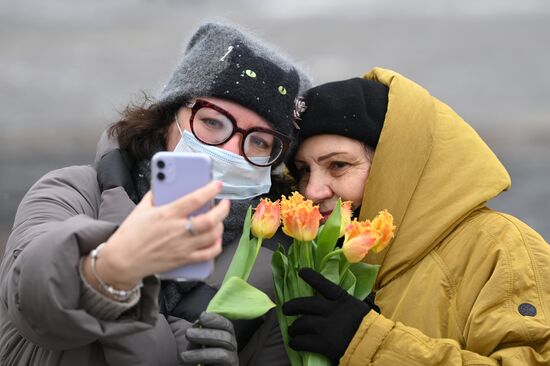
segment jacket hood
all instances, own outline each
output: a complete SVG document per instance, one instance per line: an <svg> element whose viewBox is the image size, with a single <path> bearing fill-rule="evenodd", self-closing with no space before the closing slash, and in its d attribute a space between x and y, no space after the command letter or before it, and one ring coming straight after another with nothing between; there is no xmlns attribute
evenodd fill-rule
<svg viewBox="0 0 550 366"><path fill-rule="evenodd" d="M387 209L394 217L396 232L392 243L382 252L368 254L364 261L381 265L374 289L379 289L421 260L435 247L467 216L474 210L485 205L487 201L510 187L511 183L508 173L495 155L474 130L448 106L429 94L427 90L395 72L375 67L364 78L378 81L389 87L388 109L365 189L359 219L373 218L380 210Z"/></svg>

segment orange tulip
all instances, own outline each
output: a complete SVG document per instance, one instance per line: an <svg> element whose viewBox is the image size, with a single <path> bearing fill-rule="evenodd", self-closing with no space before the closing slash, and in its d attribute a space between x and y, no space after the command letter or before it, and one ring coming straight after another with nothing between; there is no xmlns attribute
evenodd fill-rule
<svg viewBox="0 0 550 366"><path fill-rule="evenodd" d="M318 206L314 206L312 200L305 200L303 196L297 192L293 192L289 199L282 195L281 208L281 213L283 225L283 232L287 235L299 241L311 241L316 237L322 215L320 214Z"/></svg>
<svg viewBox="0 0 550 366"><path fill-rule="evenodd" d="M359 222L356 218L345 228L345 239L342 248L342 250L348 262L353 263L360 262L366 255L375 243L376 239L371 230L371 222L368 220Z"/></svg>
<svg viewBox="0 0 550 366"><path fill-rule="evenodd" d="M373 252L377 253L381 251L389 244L390 240L394 237L394 233L395 227L393 224L393 216L386 210L384 210L379 212L377 216L373 219L371 224L373 233L376 240L375 244L372 248Z"/></svg>
<svg viewBox="0 0 550 366"><path fill-rule="evenodd" d="M263 239L265 238L270 239L276 232L280 224L280 218L281 208L279 200L272 202L267 198L263 198L255 209L251 222L251 229L252 233L255 237Z"/></svg>
<svg viewBox="0 0 550 366"><path fill-rule="evenodd" d="M345 230L351 222L352 209L351 206L352 202L350 201L346 201L341 203L341 219L340 232L339 237L340 237L344 236L345 232Z"/></svg>

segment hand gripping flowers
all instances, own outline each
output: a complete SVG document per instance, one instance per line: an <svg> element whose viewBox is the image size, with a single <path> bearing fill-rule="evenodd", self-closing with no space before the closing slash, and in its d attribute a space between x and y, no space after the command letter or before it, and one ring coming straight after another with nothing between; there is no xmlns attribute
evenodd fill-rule
<svg viewBox="0 0 550 366"><path fill-rule="evenodd" d="M315 295L315 290L298 275L300 268L311 268L342 288L357 299L363 300L371 291L379 266L362 263L363 259L369 251L379 252L387 246L393 237L395 228L392 215L384 209L372 221L351 220L351 202L339 202L324 225L319 225L322 217L317 206L297 192L293 192L289 197L282 196L280 200L273 202L263 198L252 216L249 208L239 246L232 261L221 289L209 304L208 311L215 312L232 319L249 319L263 314L276 305L277 315L285 344L292 365L330 365L330 360L318 354L295 351L288 346L289 339L288 329L296 317L283 315L282 304L296 298ZM286 252L281 245L274 253L272 259L272 267L276 293L275 305L265 294L251 286L246 282L254 264L263 238L272 238L282 221L282 231L294 240ZM336 247L338 238L345 237L341 248Z"/></svg>

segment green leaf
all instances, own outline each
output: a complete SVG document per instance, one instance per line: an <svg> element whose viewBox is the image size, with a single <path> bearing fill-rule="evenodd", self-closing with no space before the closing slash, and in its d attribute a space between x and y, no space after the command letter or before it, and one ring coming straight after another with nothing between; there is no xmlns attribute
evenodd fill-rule
<svg viewBox="0 0 550 366"><path fill-rule="evenodd" d="M355 276L357 280L353 296L358 299L363 300L369 295L372 290L380 266L361 262L359 262L350 266L350 270Z"/></svg>
<svg viewBox="0 0 550 366"><path fill-rule="evenodd" d="M338 258L334 258L329 260L320 273L325 277L335 284L339 284L340 282L339 265L339 260Z"/></svg>
<svg viewBox="0 0 550 366"><path fill-rule="evenodd" d="M285 257L286 259L286 254L284 246L283 246L279 243L277 246L276 250L277 252L281 252Z"/></svg>
<svg viewBox="0 0 550 366"><path fill-rule="evenodd" d="M285 300L289 300L298 297L312 296L314 292L313 288L309 285L298 275L298 271L302 268L307 267L311 267L311 248L312 250L311 242L302 242L294 240L289 249L287 276L288 296Z"/></svg>
<svg viewBox="0 0 550 366"><path fill-rule="evenodd" d="M254 237L249 241L248 248L248 255L246 259L245 263L243 267L244 271L242 278L243 280L247 281L253 268L255 264L259 248L258 249L258 245L261 245L261 240Z"/></svg>
<svg viewBox="0 0 550 366"><path fill-rule="evenodd" d="M276 313L279 323L279 325L283 339L285 348L291 364L293 366L302 366L302 358L298 352L291 348L288 343L289 341L288 330L288 326L292 323L288 324L287 322L289 317L285 316L282 311L282 304L278 304L276 309Z"/></svg>
<svg viewBox="0 0 550 366"><path fill-rule="evenodd" d="M298 294L296 295L299 297L307 297L312 296L315 294L315 290L298 275L297 270L295 273L297 285Z"/></svg>
<svg viewBox="0 0 550 366"><path fill-rule="evenodd" d="M340 286L344 289L351 295L353 296L357 280L354 274L349 269L344 272L340 282Z"/></svg>
<svg viewBox="0 0 550 366"><path fill-rule="evenodd" d="M256 238L250 239L250 231L252 211L252 207L249 205L245 218L242 234L236 250L223 281L224 284L230 277L237 277L246 281L253 267L256 260L256 246L257 240Z"/></svg>
<svg viewBox="0 0 550 366"><path fill-rule="evenodd" d="M222 286L210 302L207 308L207 311L219 314L233 320L242 319L254 319L265 314L272 308L276 306L266 294L237 277L230 277Z"/></svg>
<svg viewBox="0 0 550 366"><path fill-rule="evenodd" d="M315 268L315 263L316 265L318 258L317 260L318 246L315 240L313 240L312 242L311 240L312 258L314 265L314 270ZM320 261L322 258L318 260Z"/></svg>
<svg viewBox="0 0 550 366"><path fill-rule="evenodd" d="M288 327L292 322L294 318L285 316L282 311L282 305L285 301L285 294L286 270L288 267L288 261L284 253L284 248L280 245L272 256L272 269L275 286L276 300L277 307L276 308L276 312L285 348L289 357L292 366L302 366L302 360L300 354L294 350L290 348L288 344L289 340L288 331Z"/></svg>
<svg viewBox="0 0 550 366"><path fill-rule="evenodd" d="M300 288L298 284L299 280L303 282L298 276L296 270L289 260L289 264L287 270L285 281L285 296L284 300L287 301L301 296L300 293Z"/></svg>
<svg viewBox="0 0 550 366"><path fill-rule="evenodd" d="M330 366L333 364L332 363L329 359L324 356L320 354L316 353L303 352L304 358L303 366Z"/></svg>
<svg viewBox="0 0 550 366"><path fill-rule="evenodd" d="M276 296L278 301L279 299L284 302L284 287L286 279L286 269L288 265L288 262L286 257L282 251L284 248L281 251L279 247L272 255L272 270L275 288Z"/></svg>
<svg viewBox="0 0 550 366"><path fill-rule="evenodd" d="M323 257L334 249L340 234L341 216L341 199L338 199L337 203L334 209L326 222L320 230L316 240L317 246L317 252L315 256L316 260L315 269L319 271L320 263Z"/></svg>

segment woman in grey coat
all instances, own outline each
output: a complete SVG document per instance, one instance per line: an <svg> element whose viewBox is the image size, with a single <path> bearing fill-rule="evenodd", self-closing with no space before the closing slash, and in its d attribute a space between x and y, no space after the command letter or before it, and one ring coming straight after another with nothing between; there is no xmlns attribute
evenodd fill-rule
<svg viewBox="0 0 550 366"><path fill-rule="evenodd" d="M190 40L184 55L156 100L129 106L115 124L101 137L94 166L73 166L49 172L30 188L20 204L0 268L0 365L174 365L192 363L235 365L240 364L284 365L288 363L273 312L256 321L231 323L223 317L202 312L220 284L236 247L246 208L261 196L281 194L280 165L292 140L294 101L309 85L309 79L285 58L258 40L231 26L209 23L200 27ZM206 153L212 157L214 182L168 205L156 207L152 205L149 162L153 154L162 150ZM156 273L215 257L215 272L204 282L160 282ZM270 259L276 237L261 252L249 282L273 295ZM270 158L260 163L251 157L251 145L267 143L271 151ZM201 124L221 126L225 137L215 141L197 127ZM189 213L216 197L217 204L208 213L187 219Z"/></svg>

